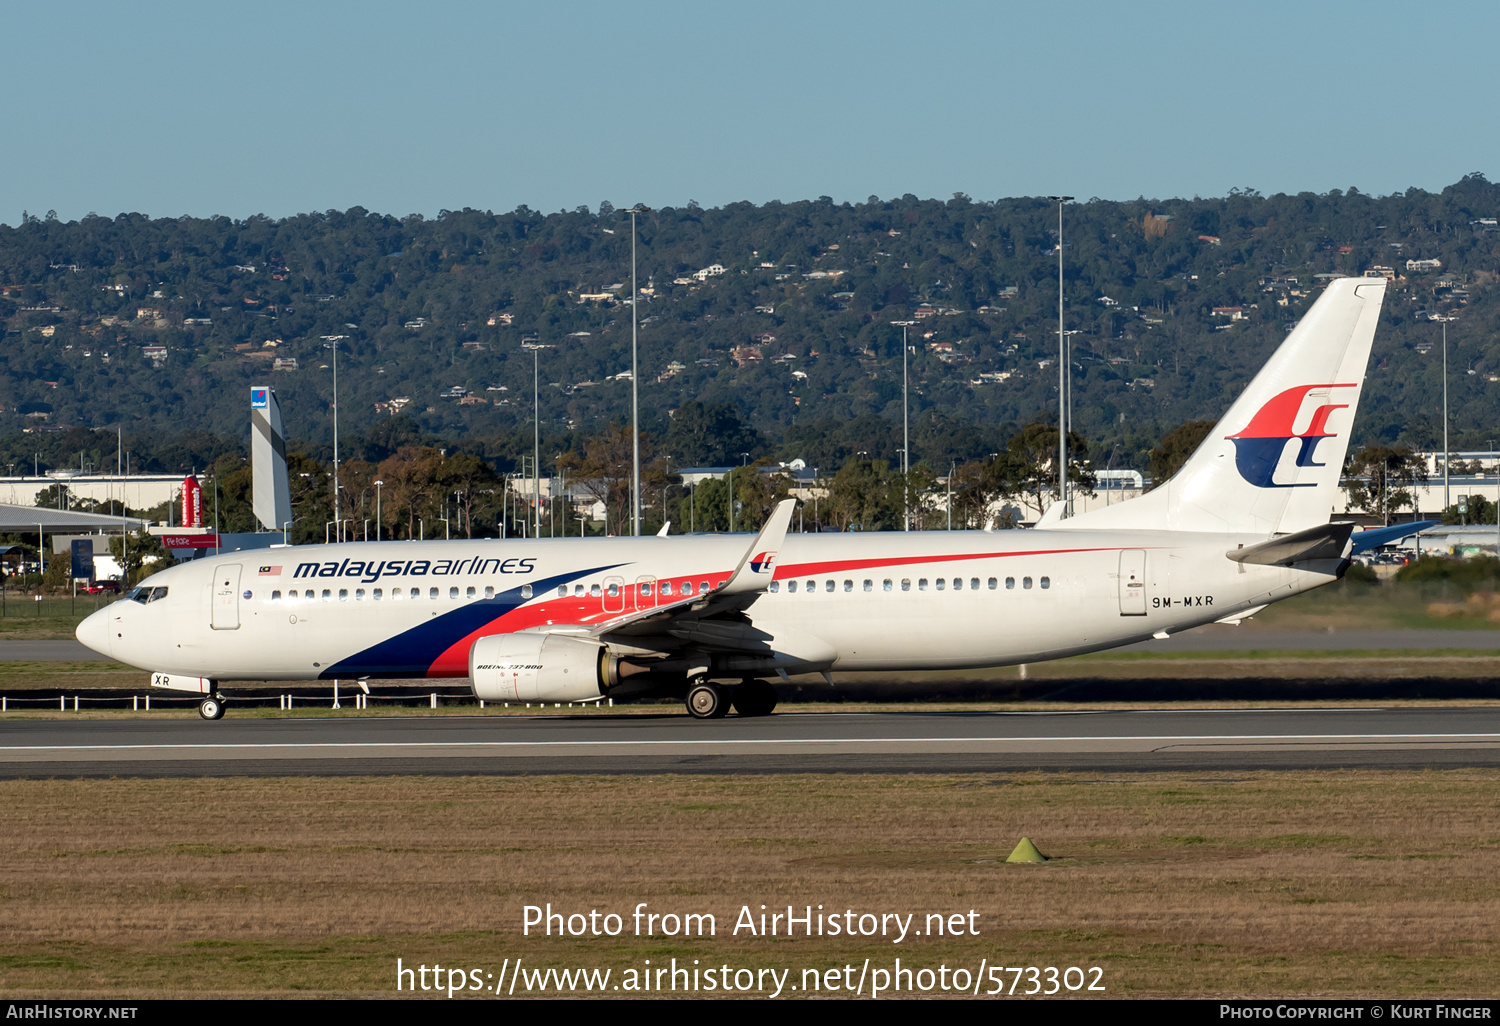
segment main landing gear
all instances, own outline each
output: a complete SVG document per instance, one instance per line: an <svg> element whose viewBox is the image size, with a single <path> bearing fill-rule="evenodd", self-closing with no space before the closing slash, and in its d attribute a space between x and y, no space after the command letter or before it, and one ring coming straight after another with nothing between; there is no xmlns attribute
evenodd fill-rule
<svg viewBox="0 0 1500 1026"><path fill-rule="evenodd" d="M762 680L746 680L733 689L732 696L729 688L700 679L689 688L686 698L687 711L694 717L700 719L722 718L727 714L731 704L740 716L758 716L767 715L773 711L777 702L777 695L773 686Z"/></svg>
<svg viewBox="0 0 1500 1026"><path fill-rule="evenodd" d="M202 719L213 721L222 719L225 713L225 704L222 698L215 696L205 698L198 707L199 714Z"/></svg>

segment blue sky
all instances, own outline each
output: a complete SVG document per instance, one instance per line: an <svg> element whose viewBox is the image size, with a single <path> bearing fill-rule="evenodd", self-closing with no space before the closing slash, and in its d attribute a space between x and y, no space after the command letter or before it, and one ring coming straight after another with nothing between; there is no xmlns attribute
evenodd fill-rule
<svg viewBox="0 0 1500 1026"><path fill-rule="evenodd" d="M1500 175L1491 50L1500 33L1500 5L1381 3L814 3L254 3L3 3L0 87L9 102L0 135L0 223L55 209L65 220L96 213L276 215L357 205L396 215L468 206L506 211L521 203L546 212L588 204L717 205L738 200L970 195L978 199L1059 192L1113 198L1219 195L1234 187L1291 192L1353 187L1376 193L1446 186L1471 171Z"/></svg>

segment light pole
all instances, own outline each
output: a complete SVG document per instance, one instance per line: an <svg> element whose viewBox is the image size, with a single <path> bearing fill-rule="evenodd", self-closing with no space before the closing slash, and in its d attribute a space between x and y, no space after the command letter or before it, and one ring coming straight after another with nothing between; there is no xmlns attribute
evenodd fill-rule
<svg viewBox="0 0 1500 1026"><path fill-rule="evenodd" d="M377 541L381 541L382 525L382 492L383 480L376 480L374 483L377 490Z"/></svg>
<svg viewBox="0 0 1500 1026"><path fill-rule="evenodd" d="M1443 384L1443 437L1444 459L1443 473L1444 481L1444 511L1450 506L1450 484L1449 465L1450 461L1449 442L1448 381L1448 354L1446 340L1446 329L1447 317L1442 318L1442 362Z"/></svg>
<svg viewBox="0 0 1500 1026"><path fill-rule="evenodd" d="M631 500L632 536L640 536L640 450L638 412L638 301L636 248L637 244L636 219L639 213L649 212L650 208L637 203L627 211L631 216L631 243L632 267L631 271L632 343L632 363L631 367L632 405L633 470Z"/></svg>
<svg viewBox="0 0 1500 1026"><path fill-rule="evenodd" d="M534 366L534 453L533 467L534 471L533 507L535 519L535 537L540 537L541 515L539 444L539 350L550 347L535 343L523 343L523 347L532 350ZM638 486L639 469L638 460L638 437L637 439L636 481Z"/></svg>
<svg viewBox="0 0 1500 1026"><path fill-rule="evenodd" d="M903 357L903 437L902 460L903 492L903 530L910 531L909 460L909 386L908 363L908 329L915 321L892 321L891 324L903 327L902 353Z"/></svg>
<svg viewBox="0 0 1500 1026"><path fill-rule="evenodd" d="M1067 370L1064 316L1063 224L1063 203L1073 200L1072 196L1055 195L1048 198L1058 203L1058 231L1057 252L1058 256L1059 390L1059 439L1058 500L1064 503L1061 513L1064 517L1068 515L1067 498L1068 491L1067 468L1067 408L1066 385Z"/></svg>
<svg viewBox="0 0 1500 1026"><path fill-rule="evenodd" d="M340 518L339 451L338 412L337 361L338 343L349 337L344 335L320 336L327 347L332 349L333 392L334 492L334 511L335 537L341 541L342 529Z"/></svg>

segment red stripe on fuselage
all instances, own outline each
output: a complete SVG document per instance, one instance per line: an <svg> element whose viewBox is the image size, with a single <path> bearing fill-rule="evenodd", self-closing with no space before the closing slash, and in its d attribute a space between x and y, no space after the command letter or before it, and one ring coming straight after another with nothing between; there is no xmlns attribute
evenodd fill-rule
<svg viewBox="0 0 1500 1026"><path fill-rule="evenodd" d="M729 576L725 571L656 580L649 605L637 605L639 582L625 582L621 595L617 596L622 609L605 611L602 602L608 596L576 595L531 601L498 617L450 645L428 668L427 677L467 677L469 654L474 642L483 637L520 631L555 624L585 625L635 612L649 612L659 605L669 605L680 600L683 594L700 594L699 585L706 581L711 589L724 583ZM1103 546L1091 548L1031 550L915 556L880 559L860 559L779 565L773 578L778 581L814 575L924 563L930 564L984 559L1115 551L1121 546ZM662 594L663 585L670 585L673 595Z"/></svg>

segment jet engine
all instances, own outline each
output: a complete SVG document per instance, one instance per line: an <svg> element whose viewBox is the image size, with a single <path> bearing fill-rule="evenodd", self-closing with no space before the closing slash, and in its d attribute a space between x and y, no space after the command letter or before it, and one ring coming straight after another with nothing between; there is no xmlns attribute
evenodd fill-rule
<svg viewBox="0 0 1500 1026"><path fill-rule="evenodd" d="M542 701L565 702L588 701L602 697L610 684L611 668L607 649L599 644L562 635L533 633L516 633L483 637L472 645L469 662L469 674L473 691L477 698L489 701Z"/></svg>

